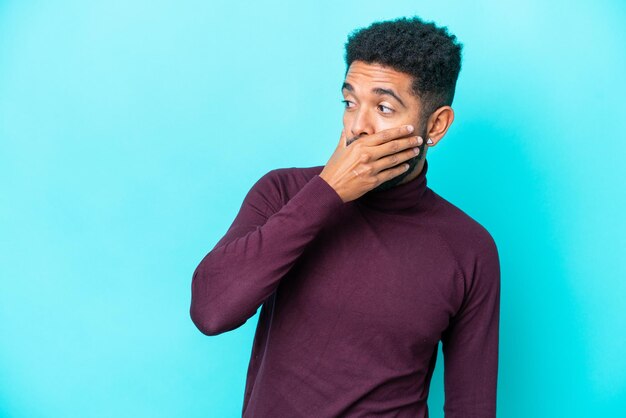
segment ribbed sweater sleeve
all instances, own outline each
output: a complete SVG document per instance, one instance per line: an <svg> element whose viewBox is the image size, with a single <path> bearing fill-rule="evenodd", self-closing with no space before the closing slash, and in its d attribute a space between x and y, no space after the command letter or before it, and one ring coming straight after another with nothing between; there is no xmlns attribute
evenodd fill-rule
<svg viewBox="0 0 626 418"><path fill-rule="evenodd" d="M217 335L238 328L254 315L262 304L275 290L306 247L316 236L323 226L329 223L338 209L344 203L335 190L319 175L315 175L283 205L277 177L279 169L268 172L255 183L245 197L238 213L227 232L197 266L192 276L190 314L193 322L201 332L207 335Z"/></svg>
<svg viewBox="0 0 626 418"><path fill-rule="evenodd" d="M495 243L490 235L485 235L484 239L477 243L477 255L471 266L467 266L468 273L465 279L465 294L461 307L442 336L442 349L444 356L444 376L445 398L444 410L446 418L496 418L496 398L498 363L499 317L500 307L500 268L498 252Z"/></svg>

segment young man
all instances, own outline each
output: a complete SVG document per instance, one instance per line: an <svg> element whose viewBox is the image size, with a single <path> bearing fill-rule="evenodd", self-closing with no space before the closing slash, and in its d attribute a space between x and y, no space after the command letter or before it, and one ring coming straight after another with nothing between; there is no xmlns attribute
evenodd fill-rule
<svg viewBox="0 0 626 418"><path fill-rule="evenodd" d="M455 116L451 106L461 63L461 45L444 29L416 18L379 22L351 34L346 45L347 72L342 87L345 105L342 134L335 150L325 166L273 169L260 178L247 194L239 212L226 234L200 262L192 278L191 318L205 335L216 335L240 327L262 306L249 365L242 414L246 417L428 417L427 396L440 340L444 355L445 417L482 418L495 417L498 352L500 269L497 247L489 232L469 216L426 186L427 147L434 146L444 137Z"/></svg>

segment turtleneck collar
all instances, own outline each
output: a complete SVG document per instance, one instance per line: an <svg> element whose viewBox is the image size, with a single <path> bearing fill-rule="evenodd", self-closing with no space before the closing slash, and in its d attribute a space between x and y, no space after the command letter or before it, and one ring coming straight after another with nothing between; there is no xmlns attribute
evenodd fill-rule
<svg viewBox="0 0 626 418"><path fill-rule="evenodd" d="M399 212L415 210L419 209L420 203L423 203L423 197L427 187L426 175L428 167L428 163L425 159L421 172L413 179L405 183L397 185L389 189L383 190L371 190L354 201L363 206L385 212Z"/></svg>

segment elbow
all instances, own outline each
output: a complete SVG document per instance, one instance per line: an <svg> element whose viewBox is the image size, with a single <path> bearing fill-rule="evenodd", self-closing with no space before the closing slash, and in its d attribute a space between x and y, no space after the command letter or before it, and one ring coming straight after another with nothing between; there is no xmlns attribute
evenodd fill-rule
<svg viewBox="0 0 626 418"><path fill-rule="evenodd" d="M215 314L219 309L219 307L208 301L207 296L206 285L199 275L199 266L194 272L192 279L191 292L190 317L194 325L204 334L208 336L212 336L220 334L223 330L218 321Z"/></svg>
<svg viewBox="0 0 626 418"><path fill-rule="evenodd" d="M244 324L251 315L247 315L242 310L234 308L243 304L239 303L233 303L234 295L229 296L219 291L220 297L210 296L213 292L208 292L207 275L200 276L198 269L194 273L192 281L190 313L191 320L198 329L204 334L208 336L215 336L235 329ZM256 313L256 308L252 313Z"/></svg>
<svg viewBox="0 0 626 418"><path fill-rule="evenodd" d="M200 309L196 308L193 302L190 309L190 315L193 323L204 335L211 336L215 336L235 329L244 324L247 320L234 320L228 321L224 318L220 318L213 315L208 314Z"/></svg>
<svg viewBox="0 0 626 418"><path fill-rule="evenodd" d="M219 326L217 325L216 321L212 320L209 316L199 312L197 308L195 308L193 302L190 309L190 315L192 321L199 331L208 336L213 336L221 334L224 330Z"/></svg>
<svg viewBox="0 0 626 418"><path fill-rule="evenodd" d="M224 314L224 306L218 303L219 304L210 303L201 296L192 292L192 295L190 309L190 317L195 326L204 334L208 336L213 336L221 334L237 327L232 326L232 319L229 320L229 316Z"/></svg>

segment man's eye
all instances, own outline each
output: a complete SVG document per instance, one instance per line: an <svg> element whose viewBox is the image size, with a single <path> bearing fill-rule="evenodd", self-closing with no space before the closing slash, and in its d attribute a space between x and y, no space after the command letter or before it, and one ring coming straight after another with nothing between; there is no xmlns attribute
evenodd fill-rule
<svg viewBox="0 0 626 418"><path fill-rule="evenodd" d="M340 102L344 103L345 107L346 108L350 108L349 104L352 104L352 102L348 100L343 100Z"/></svg>
<svg viewBox="0 0 626 418"><path fill-rule="evenodd" d="M381 104L377 106L382 109L380 110L384 113L385 113L389 114L394 112L394 110L389 107Z"/></svg>

